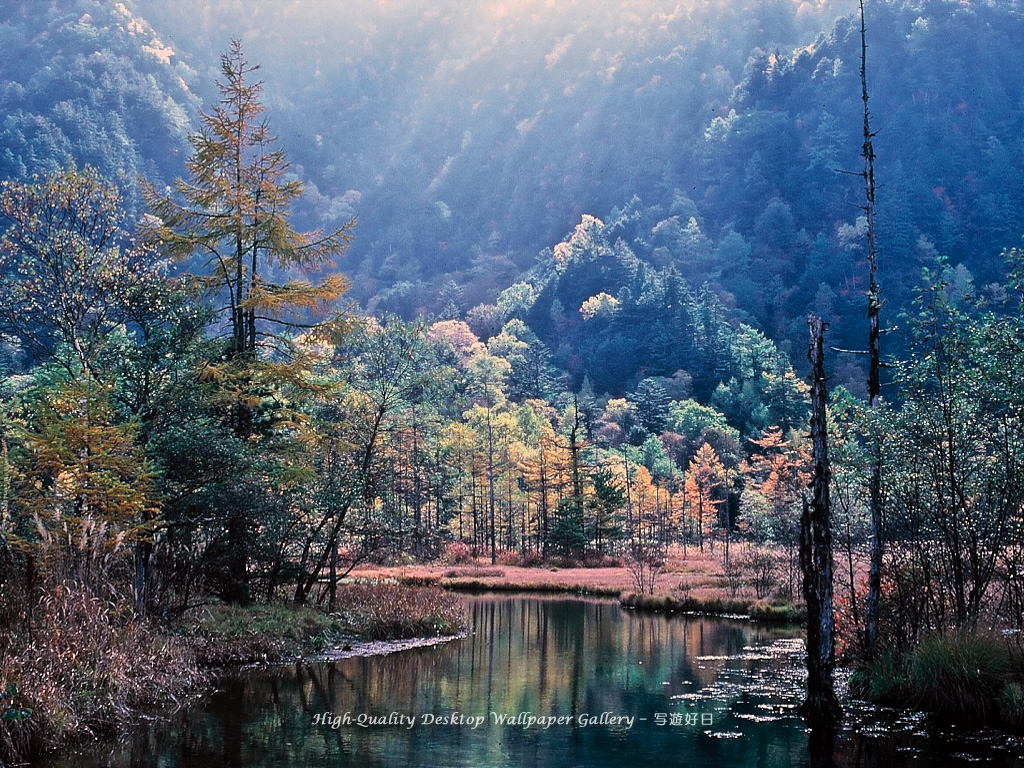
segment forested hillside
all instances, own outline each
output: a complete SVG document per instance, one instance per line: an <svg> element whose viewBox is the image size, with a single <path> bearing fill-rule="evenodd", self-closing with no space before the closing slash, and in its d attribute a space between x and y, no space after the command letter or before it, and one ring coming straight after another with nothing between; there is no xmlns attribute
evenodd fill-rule
<svg viewBox="0 0 1024 768"><path fill-rule="evenodd" d="M181 172L187 152L187 139L200 100L188 90L195 73L177 57L172 47L127 4L84 0L66 3L40 3L29 0L11 0L0 7L0 47L4 52L0 73L0 172L2 178L26 179L35 173L54 170L72 161L93 165L127 192L129 204L137 210L137 175L166 183Z"/></svg>
<svg viewBox="0 0 1024 768"><path fill-rule="evenodd" d="M360 218L359 237L340 268L354 281L352 296L372 312L459 317L515 283L528 283L542 300L528 322L549 344L554 340L544 264L587 214L605 222L639 261L656 272L670 267L696 292L707 282L731 321L749 322L798 359L803 315L811 308L829 319L837 346L857 347L863 283L859 180L843 173L860 169L859 44L849 2L602 5L600 12L578 3L493 5L327 4L90 3L84 1L31 13L32 3L8 4L2 30L13 54L4 70L4 173L15 178L74 156L118 180L133 202L136 172L166 183L181 170L198 95L210 99L211 68L230 36L241 36L267 73L266 100L306 193L295 212L306 227ZM882 286L892 322L907 308L922 268L939 253L966 267L960 278L982 286L999 279L1001 250L1018 244L1023 188L1012 170L1020 159L1022 72L1012 63L1023 22L1017 3L964 4L939 1L871 3L870 81L877 134ZM602 292L622 301L632 279L609 274L598 290L560 308L574 318L583 300ZM636 383L639 358L599 387L618 393ZM858 360L840 361L839 379L856 388ZM557 361L581 377L573 341Z"/></svg>

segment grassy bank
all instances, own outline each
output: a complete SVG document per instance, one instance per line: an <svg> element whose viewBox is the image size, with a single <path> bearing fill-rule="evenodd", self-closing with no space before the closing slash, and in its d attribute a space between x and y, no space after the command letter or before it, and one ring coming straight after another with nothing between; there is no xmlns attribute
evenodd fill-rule
<svg viewBox="0 0 1024 768"><path fill-rule="evenodd" d="M104 599L79 588L61 585L49 591L34 608L32 617L15 632L8 635L0 659L0 686L3 692L0 723L0 763L18 763L70 740L105 734L133 719L138 711L162 702L173 701L205 682L191 649L153 624L136 619L127 603Z"/></svg>
<svg viewBox="0 0 1024 768"><path fill-rule="evenodd" d="M433 585L452 591L477 592L483 591L568 593L616 597L631 588L632 580L625 568L617 567L595 568L546 566L532 567L516 566L462 565L455 567L442 564L396 567L368 567L355 571L353 575L360 579L388 580L408 585Z"/></svg>
<svg viewBox="0 0 1024 768"><path fill-rule="evenodd" d="M71 741L110 732L133 721L139 713L162 703L177 701L188 692L200 689L209 679L207 667L276 661L319 652L329 645L361 640L389 640L457 634L465 629L465 619L459 598L436 587L409 587L393 584L352 584L340 590L335 612L286 604L239 606L212 604L192 609L171 627L163 627L138 619L127 603L105 601L85 591L62 586L40 601L30 624L0 647L0 765L23 763L42 752L53 750Z"/></svg>
<svg viewBox="0 0 1024 768"><path fill-rule="evenodd" d="M353 640L393 640L458 634L465 629L465 619L459 599L435 586L412 586L386 582L348 584L339 590L336 607L332 613L310 605L277 604L244 606L210 605L191 610L176 627L178 633L194 651L201 664L215 666L278 661L322 651L327 646Z"/></svg>
<svg viewBox="0 0 1024 768"><path fill-rule="evenodd" d="M770 621L790 623L803 621L806 617L806 612L802 606L783 601L770 601L740 598L683 596L669 594L649 595L640 595L636 593L630 593L621 597L621 604L626 607L642 610L670 612L692 613L710 615L742 615L758 621Z"/></svg>
<svg viewBox="0 0 1024 768"><path fill-rule="evenodd" d="M1020 732L1024 729L1024 661L1020 647L1001 636L980 632L956 632L928 637L911 650L885 649L871 662L854 672L850 682L851 693L875 703L928 712L940 721L968 727L995 727Z"/></svg>

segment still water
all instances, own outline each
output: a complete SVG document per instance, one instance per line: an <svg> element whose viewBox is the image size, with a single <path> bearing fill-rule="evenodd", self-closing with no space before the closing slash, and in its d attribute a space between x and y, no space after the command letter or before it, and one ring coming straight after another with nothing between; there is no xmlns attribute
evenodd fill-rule
<svg viewBox="0 0 1024 768"><path fill-rule="evenodd" d="M466 598L473 631L463 639L383 656L297 664L240 672L220 680L216 690L181 712L143 724L119 740L90 746L48 764L52 768L72 766L157 766L165 768L220 766L468 767L681 766L926 766L931 767L978 765L1024 767L1024 742L991 735L940 734L921 717L876 712L855 705L839 733L819 739L794 714L803 686L803 646L799 631L735 620L636 614L611 601L513 596Z"/></svg>

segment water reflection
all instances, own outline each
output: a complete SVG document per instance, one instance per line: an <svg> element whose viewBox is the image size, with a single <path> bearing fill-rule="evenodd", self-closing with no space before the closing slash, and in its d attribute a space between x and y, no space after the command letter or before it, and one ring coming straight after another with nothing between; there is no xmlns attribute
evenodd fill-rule
<svg viewBox="0 0 1024 768"><path fill-rule="evenodd" d="M1023 766L1012 742L955 745L929 735L923 723L879 725L873 712L856 710L840 732L809 734L793 711L800 698L803 677L800 632L727 620L666 617L622 611L615 602L510 596L473 598L468 601L474 633L462 640L375 658L356 658L251 671L224 679L216 692L185 713L140 728L130 738L67 757L50 766L360 766L532 766L545 767L662 765L863 767L901 765L966 765L967 758L988 758L990 765Z"/></svg>

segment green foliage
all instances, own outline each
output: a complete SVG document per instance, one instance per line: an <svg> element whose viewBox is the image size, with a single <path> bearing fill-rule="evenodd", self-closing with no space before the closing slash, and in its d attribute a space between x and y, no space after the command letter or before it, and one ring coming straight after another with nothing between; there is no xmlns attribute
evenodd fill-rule
<svg viewBox="0 0 1024 768"><path fill-rule="evenodd" d="M928 271L915 316L908 319L912 335L910 356L895 369L904 402L886 416L883 449L888 470L886 488L889 508L901 511L890 517L888 534L902 558L934 591L933 599L905 618L912 633L931 626L971 627L982 615L993 595L990 585L1011 554L1004 546L1024 498L1024 490L1018 481L1024 460L1020 447L1024 434L1024 403L1016 373L1024 364L1019 343L1023 329L1015 309L1020 296L1008 296L1010 312L991 306L980 297L957 290L955 273L940 260L935 271Z"/></svg>
<svg viewBox="0 0 1024 768"><path fill-rule="evenodd" d="M602 553L624 535L622 513L626 502L625 489L615 478L612 472L607 469L600 469L590 477L593 487L593 494L587 504L592 516L591 537L598 552ZM556 521L555 532L556 547L571 551L574 547L581 548L571 542L562 541L563 534L562 529Z"/></svg>
<svg viewBox="0 0 1024 768"><path fill-rule="evenodd" d="M952 635L927 637L913 652L909 666L909 679L912 699L922 708L958 722L968 720L978 723L990 722L998 714L999 698L1010 672L1010 663L1005 641L981 634L956 633Z"/></svg>
<svg viewBox="0 0 1024 768"><path fill-rule="evenodd" d="M650 378L644 378L638 385L634 395L637 417L644 428L652 434L660 434L664 429L667 422L670 400L663 386Z"/></svg>
<svg viewBox="0 0 1024 768"><path fill-rule="evenodd" d="M585 523L581 507L573 499L567 498L560 502L548 535L548 543L553 553L563 557L577 559L581 558L589 542L585 529Z"/></svg>
<svg viewBox="0 0 1024 768"><path fill-rule="evenodd" d="M530 217L491 155L499 142L461 135L436 165L414 136L386 167L334 198L354 153L339 153L333 130L304 166L327 183L303 187L263 120L263 88L237 42L223 58L217 103L201 117L185 177L166 193L150 186L145 246L134 242L129 207L95 169L64 164L41 179L2 182L0 394L0 521L5 569L29 584L0 615L50 632L32 612L39 594L58 594L71 578L112 599L110 617L96 604L46 606L105 636L142 631L119 615L131 593L137 610L173 616L204 596L269 603L287 588L296 603L320 601L338 610L329 618L270 610L219 621L250 652L280 655L282 646L253 636L262 630L301 646L346 630L376 637L439 631L459 625L441 599L344 588L344 573L359 561L428 559L454 541L470 555L526 562L550 553L579 561L596 551L624 555L648 593L670 543L698 543L739 516L743 536L795 549L794 514L807 481L800 437L807 414L807 389L782 350L807 305L832 315L841 341L850 305L858 302L859 223L835 221L843 185L819 182L850 154L840 135L851 105L844 95L828 115L807 109L848 86L851 31L842 20L831 35L792 55L755 56L735 91L746 49L730 71L678 55L619 61L613 79L563 51L546 70L566 79L518 127L514 145L525 148L565 106L556 94L572 92L575 131L559 132L563 150L537 161L549 213ZM990 285L991 265L933 263L911 318L904 359L889 369L899 388L878 414L886 464L891 632L911 644L933 628L973 627L990 616L1020 621L1020 516L1024 406L1019 385L1022 269L1014 252L1008 285ZM996 243L995 218L1014 222L1020 184L995 166L1012 166L1020 144L981 94L942 117L943 141L984 142L987 161L975 168L950 151L960 175L929 162L889 167L893 303L908 305L904 267L958 242ZM66 20L56 6L41 14L70 54L41 79L65 105L44 116L33 82L5 84L2 167L42 171L91 133L104 169L114 163L116 135L99 130L121 86L103 87L89 104L85 88L131 67L100 47L94 64L77 59L82 40L105 40L114 10L75 0L95 15ZM556 193L576 183L558 169L589 157L577 143L616 127L593 110L579 123L579 103L600 104L605 87L640 100L659 90L663 71L694 85L694 103L658 116L655 143L682 153L670 163L636 155L616 187L574 196L579 224L523 274L522 245L565 226ZM879 655L870 683L877 697L954 712L956 698L983 694L1018 722L1022 696L985 642L944 639L925 642L913 656ZM875 427L855 397L839 393L832 403L833 498L854 583L869 440ZM390 316L351 323L336 308L346 280L323 271L348 242L356 208L391 221L369 237L357 266L370 307L416 313L437 296L447 321L429 328ZM920 67L919 47L952 33L942 7L891 3L880 8L894 52ZM465 168L486 169L504 203L499 214L479 199L471 212L453 182ZM22 726L33 679L14 670L3 721ZM980 40L982 19L1002 19L1015 30L1019 13L986 6L956 11ZM779 562L750 559L759 596L775 587ZM193 294L169 276L158 254L184 262ZM341 228L308 232L292 227L311 213ZM0 15L0 43L29 22ZM79 667L62 684L103 688ZM976 206L962 195L966 167L980 190ZM793 617L791 607L746 606L766 617ZM683 29L674 18L664 32L680 52ZM136 34L159 54L155 39L141 22ZM856 381L862 372L850 362L837 377ZM59 81L70 60L81 83ZM956 122L968 113L979 122L965 134ZM920 127L901 112L890 126ZM950 83L970 82L957 62ZM373 206L386 187L393 204ZM578 210L609 211L604 221ZM366 99L350 108L363 119Z"/></svg>
<svg viewBox="0 0 1024 768"><path fill-rule="evenodd" d="M1017 682L1011 682L1004 686L999 698L999 711L1001 720L1010 727L1019 731L1024 725L1024 686Z"/></svg>
<svg viewBox="0 0 1024 768"><path fill-rule="evenodd" d="M323 641L331 641L341 638L346 632L346 627L340 618L313 607L275 604L240 606L217 604L190 610L175 625L176 632L196 653L199 663L209 666L277 661L318 651L322 648Z"/></svg>
<svg viewBox="0 0 1024 768"><path fill-rule="evenodd" d="M5 690L0 697L0 701L3 705L2 713L0 717L3 721L14 721L28 719L32 713L32 708L19 706L19 701L17 685L15 682L8 682Z"/></svg>
<svg viewBox="0 0 1024 768"><path fill-rule="evenodd" d="M81 370L96 378L98 362L111 331L121 324L133 324L167 311L161 304L164 269L153 250L131 242L129 226L117 189L102 179L94 168L79 170L73 165L30 183L0 181L0 218L8 225L0 237L0 287L6 299L0 305L0 323L39 359L53 358L73 376Z"/></svg>

